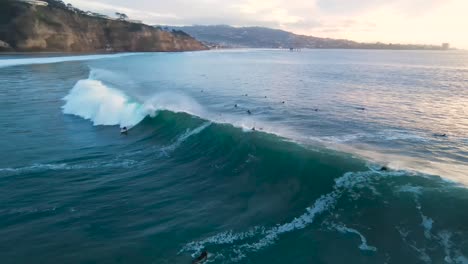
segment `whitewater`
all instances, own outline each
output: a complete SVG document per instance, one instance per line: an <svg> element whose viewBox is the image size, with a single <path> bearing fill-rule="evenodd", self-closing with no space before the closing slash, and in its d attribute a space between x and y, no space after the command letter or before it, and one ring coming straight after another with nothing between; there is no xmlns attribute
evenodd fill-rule
<svg viewBox="0 0 468 264"><path fill-rule="evenodd" d="M409 131L399 128L386 128L372 133L366 132L360 132L337 136L311 136L290 124L291 128L278 126L269 120L274 114L269 112L267 118L257 115L252 117L248 115L225 112L225 110L205 108L194 98L182 91L158 91L149 95L132 97L127 95L123 91L113 87L114 83L135 83L128 77L124 80L122 76L102 69L91 69L87 79L79 80L67 95L63 98L66 103L62 107L63 113L74 115L89 120L95 125L115 125L132 128L148 116L153 118L160 110L168 110L176 113L183 112L221 124L227 124L242 128L244 132L250 132L254 129L277 135L286 139L306 145L319 144L325 147L357 154L375 164L379 164L396 169L403 169L431 174L444 175L447 179L467 184L468 180L465 176L468 167L464 161L441 162L437 159L427 162L427 156L415 157L413 153L386 153L385 149L376 150L375 147L381 148L381 146L369 146L364 149L355 147L357 143L381 141L379 143L407 142L413 144L430 144L434 141L441 141L435 131ZM457 145L466 145L466 139L462 133L451 137ZM272 110L271 102L266 102L268 110ZM239 108L237 103L234 108ZM246 93L243 97L249 97ZM318 112L315 108L312 112Z"/></svg>
<svg viewBox="0 0 468 264"><path fill-rule="evenodd" d="M206 249L209 263L344 263L468 263L468 214L463 210L467 205L468 124L466 118L468 91L466 85L468 53L460 52L361 51L306 51L295 53L273 50L232 50L183 53L157 53L0 59L0 124L6 129L0 141L3 151L0 161L0 200L0 246L5 247L4 263L72 263L95 262L188 263ZM119 127L130 127L129 135L120 135Z"/></svg>

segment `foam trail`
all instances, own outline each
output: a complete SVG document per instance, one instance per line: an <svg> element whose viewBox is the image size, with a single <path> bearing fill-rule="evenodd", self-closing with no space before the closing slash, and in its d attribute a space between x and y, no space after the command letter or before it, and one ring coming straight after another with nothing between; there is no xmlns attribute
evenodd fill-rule
<svg viewBox="0 0 468 264"><path fill-rule="evenodd" d="M406 131L391 129L380 131L373 133L358 133L339 136L327 136L316 138L311 138L320 140L318 141L323 141L327 143L344 143L357 141L364 140L371 140L392 141L405 140L415 142L425 142L429 140L428 138L424 137L424 135L420 135L415 133L410 133Z"/></svg>
<svg viewBox="0 0 468 264"><path fill-rule="evenodd" d="M424 229L424 235L429 241L432 237L431 231L434 223L433 219L423 214L422 210L422 206L420 202L419 198L422 194L422 187L418 186L412 186L407 184L399 188L398 192L405 192L412 193L414 196L414 200L416 204L416 208L418 211L421 217L421 225Z"/></svg>
<svg viewBox="0 0 468 264"><path fill-rule="evenodd" d="M20 167L14 167L0 168L0 174L14 175L15 174L28 173L42 171L51 171L74 170L81 170L99 168L131 168L136 166L141 165L141 162L129 159L116 159L118 158L105 162L95 161L86 163L76 164L59 163L41 164L39 163L28 166Z"/></svg>
<svg viewBox="0 0 468 264"><path fill-rule="evenodd" d="M396 227L397 231L399 232L402 239L406 245L407 245L414 250L419 254L419 259L425 263L432 263L432 260L428 254L427 255L426 249L422 248L418 248L415 243L411 243L408 239L408 236L409 232L399 227Z"/></svg>
<svg viewBox="0 0 468 264"><path fill-rule="evenodd" d="M347 227L343 225L336 225L336 224L332 226L332 227L341 233L345 234L346 233L351 233L355 234L359 236L361 240L361 244L359 245L359 249L366 251L377 251L377 248L372 246L369 246L367 243L367 239L358 231L354 229Z"/></svg>
<svg viewBox="0 0 468 264"><path fill-rule="evenodd" d="M205 123L198 127L192 130L187 129L186 132L181 135L177 138L175 142L168 146L162 148L161 151L165 156L168 156L168 152L174 151L176 149L191 136L198 134L204 130L206 128L211 125L211 122L205 122Z"/></svg>
<svg viewBox="0 0 468 264"><path fill-rule="evenodd" d="M443 230L438 233L437 237L439 240L440 245L443 247L445 255L444 261L447 263L467 264L468 262L468 258L461 253L460 250L454 248L455 244L451 241L452 233L446 230Z"/></svg>
<svg viewBox="0 0 468 264"><path fill-rule="evenodd" d="M117 58L127 56L136 55L136 53L121 53L123 54L102 55L104 54L98 55L94 55L74 56L52 57L31 58L11 59L0 59L0 68L5 67L18 66L22 65L45 64L64 62L71 61L80 61L93 60L102 59Z"/></svg>
<svg viewBox="0 0 468 264"><path fill-rule="evenodd" d="M435 220L423 214L422 210L422 206L420 201L420 197L422 194L422 187L417 187L409 185L404 185L397 191L412 193L416 204L416 208L421 216L421 225L424 230L424 237L428 240L434 240L438 242L442 248L445 254L444 259L445 263L453 263L468 264L468 259L463 255L459 249L453 247L456 245L451 241L452 233L446 230L443 230L434 235L432 231ZM416 242L410 243L407 239L408 232L404 232L399 229L400 234L405 242L409 246L420 254L420 259L427 263L432 263L431 259L427 253L426 254L426 249L421 249L416 247Z"/></svg>
<svg viewBox="0 0 468 264"><path fill-rule="evenodd" d="M236 255L245 257L245 252L255 252L273 244L279 239L280 235L305 228L314 222L317 216L333 209L336 205L340 197L346 192L357 186L364 184L370 184L375 177L390 177L401 176L403 172L393 172L377 173L373 170L364 172L349 172L336 179L333 191L323 195L318 198L311 207L307 208L305 213L293 219L291 222L280 224L270 228L260 227L255 227L245 232L235 233L231 231L220 233L211 237L198 241L193 241L185 245L179 252L193 252L193 256L198 255L207 245L222 245L240 243L245 242L239 246L234 245L230 248ZM360 234L361 242L360 249L375 251L378 249L367 245L367 240ZM256 238L260 235L260 239L255 242L251 243L246 242L246 240L251 240ZM347 231L361 234L355 230L348 229ZM243 255L238 254L239 252Z"/></svg>

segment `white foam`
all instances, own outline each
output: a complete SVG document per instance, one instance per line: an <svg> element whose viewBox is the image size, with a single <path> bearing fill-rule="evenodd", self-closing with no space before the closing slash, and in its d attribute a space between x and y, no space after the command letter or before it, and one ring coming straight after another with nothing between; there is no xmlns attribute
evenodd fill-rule
<svg viewBox="0 0 468 264"><path fill-rule="evenodd" d="M104 59L117 58L127 56L135 55L138 53L121 53L117 54L113 54L109 55L110 54L90 55L74 56L52 57L29 58L9 59L0 59L0 68L5 67L17 66L22 65L44 64L57 63L71 61L80 61L93 60Z"/></svg>
<svg viewBox="0 0 468 264"><path fill-rule="evenodd" d="M331 208L336 202L338 195L336 192L332 192L332 193L322 196L315 202L313 206L306 209L306 213L294 219L291 222L276 226L270 229L265 231L265 236L257 242L249 244L245 244L240 247L245 248L256 251L272 244L273 244L279 235L300 229L302 229L313 223L316 216L321 213Z"/></svg>
<svg viewBox="0 0 468 264"><path fill-rule="evenodd" d="M245 257L245 251L257 251L265 247L273 244L278 238L282 234L305 228L312 223L317 215L331 208L337 200L337 192L333 192L328 194L324 195L317 199L313 206L306 209L306 213L294 219L290 222L267 229L264 227L254 227L245 232L234 233L231 231L223 232L199 241L194 241L187 244L183 247L179 253L187 251L194 251L191 256L195 256L198 254L208 245L214 245L232 244L236 242L252 239L257 236L261 236L263 237L256 242L250 243L245 243L239 246L234 246L232 249L233 252L237 252L234 260L238 261Z"/></svg>
<svg viewBox="0 0 468 264"><path fill-rule="evenodd" d="M420 211L422 219L421 225L423 226L424 230L424 235L427 239L431 239L431 231L433 226L434 220L431 218L426 216Z"/></svg>
<svg viewBox="0 0 468 264"><path fill-rule="evenodd" d="M412 193L416 195L420 195L422 192L422 187L418 186L413 186L409 184L407 184L402 186L397 190L400 192L405 192Z"/></svg>
<svg viewBox="0 0 468 264"><path fill-rule="evenodd" d="M448 231L442 231L438 233L439 242L443 247L445 254L446 255L444 259L447 263L454 263L452 258L451 255L451 251L452 245L451 238L452 234Z"/></svg>
<svg viewBox="0 0 468 264"><path fill-rule="evenodd" d="M193 241L185 245L179 252L180 253L187 251L193 251L192 256L200 254L203 249L209 244L214 244L218 245L231 244L237 241L241 241L246 239L251 238L261 233L265 233L265 228L256 226L252 228L245 232L234 233L232 230L219 233L213 236L204 239L199 241Z"/></svg>
<svg viewBox="0 0 468 264"><path fill-rule="evenodd" d="M383 177L398 176L402 174L398 172L393 172L377 173L373 171L365 172L350 172L346 173L341 177L336 179L333 191L318 198L311 207L307 208L305 213L295 218L288 223L280 224L270 228L262 227L255 227L245 232L234 233L231 231L223 232L199 241L194 241L187 244L183 247L179 253L187 251L195 251L194 255L198 254L204 248L208 245L215 245L234 244L228 248L233 252L239 250L244 257L246 252L257 251L274 244L276 240L280 238L280 235L305 228L314 222L315 218L319 215L334 208L342 194L360 184L370 183L374 177ZM375 251L377 249L367 244L367 240L362 235L360 249ZM256 240L256 242L248 242L245 240ZM236 254L237 258L240 256Z"/></svg>
<svg viewBox="0 0 468 264"><path fill-rule="evenodd" d="M427 255L426 249L422 248L418 248L415 243L410 243L408 240L409 231L405 231L398 227L396 227L397 231L399 232L402 239L407 245L418 253L421 260L426 263L432 263L432 260L428 254Z"/></svg>
<svg viewBox="0 0 468 264"><path fill-rule="evenodd" d="M145 116L149 114L149 110L144 108L140 103L131 101L123 92L109 87L97 80L85 79L78 82L64 99L66 102L62 108L64 113L79 116L85 119L92 121L94 125L117 125L131 127L143 120Z"/></svg>
<svg viewBox="0 0 468 264"><path fill-rule="evenodd" d="M175 112L182 112L198 116L205 116L203 108L193 99L181 93L173 92L164 92L155 94L148 99L138 101L132 98L122 91L103 82L94 78L104 75L110 75L105 71L92 69L88 79L78 81L68 94L63 98L65 103L62 107L63 113L68 114L75 115L91 121L95 125L119 125L122 127L132 127L139 123L147 116L155 116L157 111L164 110Z"/></svg>
<svg viewBox="0 0 468 264"><path fill-rule="evenodd" d="M422 193L422 188L408 185L400 187L399 191L408 192L412 193L414 196L416 207L421 217L421 225L424 230L424 237L429 240L434 240L438 242L441 246L445 254L444 261L447 263L468 264L468 259L462 254L460 250L454 247L454 243L451 241L452 233L446 230L440 231L437 235L433 235L432 231L434 220L431 218L423 214L421 204L419 198ZM421 249L417 247L415 242L411 243L407 240L408 232L404 232L397 228L406 244L416 251L420 254L420 259L427 263L432 263L432 261L425 249Z"/></svg>
<svg viewBox="0 0 468 264"><path fill-rule="evenodd" d="M414 196L414 200L416 204L416 208L418 211L421 217L421 226L422 226L424 230L424 234L425 238L429 240L433 238L431 233L434 221L433 219L423 214L422 209L422 207L419 198L422 194L423 187L419 186L413 186L409 184L407 184L402 186L396 191L401 192L412 193Z"/></svg>
<svg viewBox="0 0 468 264"><path fill-rule="evenodd" d="M313 138L321 141L333 143L342 143L358 141L365 140L393 141L402 140L414 141L419 142L424 142L429 140L427 137L406 131L400 130L388 129L372 133L360 133L350 134L339 136L326 136L317 138Z"/></svg>
<svg viewBox="0 0 468 264"><path fill-rule="evenodd" d="M367 240L360 232L355 229L350 228L343 225L339 225L333 224L331 227L342 233L352 233L357 235L360 237L361 243L359 246L359 249L366 251L377 251L377 248L372 246L370 246L367 244Z"/></svg>
<svg viewBox="0 0 468 264"><path fill-rule="evenodd" d="M162 153L166 156L168 156L170 151L171 152L176 149L184 142L189 138L194 135L198 134L211 125L211 122L205 122L200 126L192 130L187 129L186 132L181 135L171 144L167 146L160 149L161 153Z"/></svg>
<svg viewBox="0 0 468 264"><path fill-rule="evenodd" d="M132 168L142 163L134 160L126 159L121 160L119 159L113 159L108 161L95 161L87 163L77 164L58 163L56 164L33 164L28 166L18 167L0 168L0 172L3 172L9 174L14 174L31 172L53 170L51 171L70 170L78 170L98 168Z"/></svg>
<svg viewBox="0 0 468 264"><path fill-rule="evenodd" d="M461 253L461 251L457 248L455 248L455 244L453 243L451 239L452 237L452 233L446 230L444 230L439 232L437 236L439 240L440 245L443 247L445 253L445 257L444 259L447 263L466 264L468 263L468 258Z"/></svg>

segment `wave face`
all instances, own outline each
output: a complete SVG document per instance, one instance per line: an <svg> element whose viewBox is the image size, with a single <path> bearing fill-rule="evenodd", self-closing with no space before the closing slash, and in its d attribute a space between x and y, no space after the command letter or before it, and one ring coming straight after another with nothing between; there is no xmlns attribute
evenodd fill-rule
<svg viewBox="0 0 468 264"><path fill-rule="evenodd" d="M448 201L447 192L461 192L452 203L461 206L468 192L460 186L431 175L403 170L381 170L381 165L371 164L346 154L322 148L304 147L272 133L250 130L232 116L220 117L207 111L193 99L180 93L159 91L139 101L113 86L120 84L134 85L104 70L92 70L89 78L78 82L64 99L63 112L90 120L95 125L116 125L133 127L131 135L138 138L110 163L76 163L65 160L58 164L37 165L21 168L5 168L3 174L16 175L23 172L60 171L81 171L100 166L107 169L136 168L158 172L165 179L154 185L156 196L163 200L176 200L177 216L169 221L184 237L174 240L169 252L157 251L170 262L180 262L196 257L204 250L209 250L211 262L220 263L241 263L248 260L261 263L269 263L274 259L285 259L275 251L280 248L283 253L291 250L308 251L311 241L321 240L321 245L311 246L318 254L300 262L308 263L323 260L332 263L339 263L351 257L357 263L367 262L384 263L390 259L394 262L429 263L448 262L465 264L467 253L462 244L468 243L468 231L451 211L432 208L437 200ZM330 247L339 246L344 258L331 253ZM288 253L286 259L301 256ZM401 133L402 139L415 138ZM387 230L385 239L381 239L383 230ZM141 193L147 193L142 185ZM457 225L447 223L454 220ZM468 217L465 213L460 219ZM151 204L160 203L145 201Z"/></svg>
<svg viewBox="0 0 468 264"><path fill-rule="evenodd" d="M40 73L26 74L36 70L29 66L0 70L0 123L4 129L0 166L0 241L3 263L189 263L205 249L209 254L208 263L468 263L468 191L465 185L447 180L444 173L428 173L409 169L395 156L380 164L350 152L329 148L332 142L345 144L357 142L410 150L417 147L425 148L427 162L440 151L456 146L451 159L463 161L464 146L456 143L467 138L452 131L447 138L428 136L424 129L416 130L395 126L382 128L370 118L363 122L365 115L377 115L379 110L368 106L368 113L345 106L337 106L332 111L322 104L317 112L309 105L312 83L295 84L294 71L288 71L284 64L294 68L297 53L262 51L236 53L219 51L210 53L162 54L124 58L110 62L102 60L39 67ZM260 95L261 87L277 88L275 83L288 88L286 94L301 98L283 103L274 94ZM356 100L361 98L349 90L341 90L333 83L334 90ZM278 69L268 68L276 56L282 56ZM132 126L128 135L121 135L118 126ZM406 162L419 164L422 153L415 149L415 159ZM245 91L237 80L251 81ZM267 59L266 72L257 63ZM221 70L227 58L230 63L227 70ZM329 67L325 63L319 67L319 73ZM316 100L323 99L319 93L312 93ZM333 70L348 64L334 64ZM308 62L300 61L299 71ZM247 62L236 65L247 55ZM207 69L201 56L209 61ZM274 81L268 71L276 72ZM460 166L460 174L466 175L466 171ZM300 59L310 53L302 51ZM315 137L317 141L302 140Z"/></svg>

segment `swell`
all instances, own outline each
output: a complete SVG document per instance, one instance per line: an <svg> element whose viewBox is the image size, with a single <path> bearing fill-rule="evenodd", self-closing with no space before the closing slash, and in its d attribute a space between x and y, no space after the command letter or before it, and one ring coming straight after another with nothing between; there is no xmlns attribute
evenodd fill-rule
<svg viewBox="0 0 468 264"><path fill-rule="evenodd" d="M359 251L356 262L369 262L368 256L374 257L375 263L384 263L390 255L394 263L439 263L443 262L464 263L468 254L463 246L468 243L468 230L462 221L468 218L468 214L454 209L466 206L467 190L437 177L403 170L380 170L379 166L369 166L366 161L347 154L317 147L313 149L296 144L276 135L258 131L249 131L233 125L209 121L201 107L184 95L171 93L159 94L145 101L136 101L121 91L99 80L88 79L77 83L65 100L64 113L76 115L90 120L96 125L116 125L133 127L129 134L133 139L127 148L140 150L129 155L138 160L146 160L145 170L157 170L159 175L164 173L165 189L177 189L179 196L188 193L196 195L196 203L177 213L180 217L177 223L184 226L196 226L190 233L191 241L181 241L178 254L196 256L203 250L209 250L217 262L239 262L263 254L275 256L275 246L287 246L289 237L301 238L298 234L313 238L321 237L321 244L330 246L339 243L349 256ZM212 206L213 210L205 214L194 211L193 206L207 210L203 205ZM440 204L452 204L452 208L445 208ZM327 248L316 246L318 252ZM223 221L216 222L210 218L219 219ZM387 237L382 238L383 229ZM200 228L207 225L211 228Z"/></svg>
<svg viewBox="0 0 468 264"><path fill-rule="evenodd" d="M468 229L456 221L457 214L451 211L433 207L436 200L448 202L461 206L468 195L465 188L437 177L403 170L393 171L381 171L378 165L369 165L364 161L346 154L325 149L311 149L295 144L275 135L261 132L246 133L240 128L224 124L211 123L187 114L162 111L153 118L147 118L135 128L135 132L153 127L157 132L137 143L172 142L168 147L171 166L184 168L187 164L204 174L189 181L203 181L204 187L215 189L220 203L234 202L223 195L242 201L244 193L250 195L249 209L233 212L221 208L215 212L224 215L235 215L235 221L225 220L221 226L196 234L199 238L181 245L178 254L196 256L206 249L211 253L216 262L226 263L241 262L258 254L273 254L272 248L287 246L288 237L303 234L319 233L326 237L339 239L347 237L341 250L350 254L355 250L363 252L359 257L364 261L366 256L371 256L378 262L385 261L389 255L396 261L436 263L446 260L456 263L465 263L467 253L461 245L467 243ZM329 245L337 242L322 238L324 244ZM388 237L381 238L381 230L387 230ZM455 199L446 193L459 192ZM196 218L188 217L187 222L197 222ZM373 218L383 214L387 219ZM400 245L407 250L400 254ZM250 223L239 226L237 221ZM461 218L468 217L465 212Z"/></svg>

